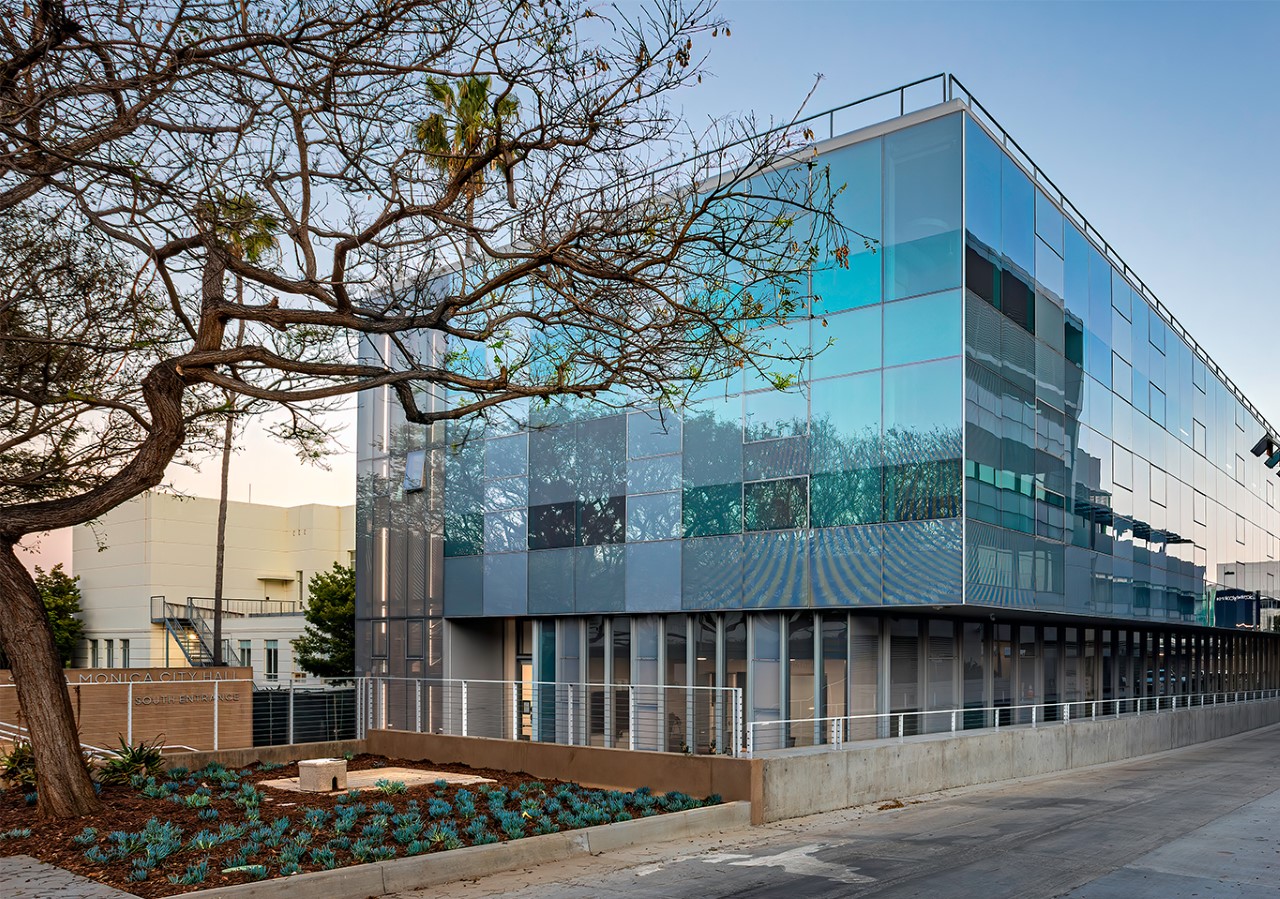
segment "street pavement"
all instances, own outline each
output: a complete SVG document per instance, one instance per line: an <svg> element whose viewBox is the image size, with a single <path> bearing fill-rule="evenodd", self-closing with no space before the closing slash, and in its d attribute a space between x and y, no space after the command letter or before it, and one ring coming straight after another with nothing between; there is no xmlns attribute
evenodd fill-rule
<svg viewBox="0 0 1280 899"><path fill-rule="evenodd" d="M921 797L888 797L877 805L705 837L697 840L622 851L396 895L396 899L477 899L500 896L515 899L593 899L622 896L652 899L879 897L1071 897L1075 899L1173 899L1177 897L1280 897L1280 737L1280 725L1225 740L1077 771L986 785Z"/></svg>

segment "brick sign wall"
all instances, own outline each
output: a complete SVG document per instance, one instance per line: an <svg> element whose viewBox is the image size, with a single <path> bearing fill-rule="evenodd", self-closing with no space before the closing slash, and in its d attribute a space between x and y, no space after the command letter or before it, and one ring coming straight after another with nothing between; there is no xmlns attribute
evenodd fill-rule
<svg viewBox="0 0 1280 899"><path fill-rule="evenodd" d="M66 669L67 687L83 744L115 748L122 737L132 744L161 737L166 745L201 750L252 747L252 669L247 668L178 668ZM21 724L16 692L9 670L0 670L0 723Z"/></svg>

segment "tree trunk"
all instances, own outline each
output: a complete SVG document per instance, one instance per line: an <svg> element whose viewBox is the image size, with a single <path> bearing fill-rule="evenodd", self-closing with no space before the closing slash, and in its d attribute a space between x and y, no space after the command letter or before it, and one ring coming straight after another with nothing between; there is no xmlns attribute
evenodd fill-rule
<svg viewBox="0 0 1280 899"><path fill-rule="evenodd" d="M213 630L214 652L214 665L219 666L225 664L222 635L226 524L229 496L229 472L234 434L234 415L228 414L225 426L221 463L220 496L216 536L214 592L214 623ZM243 306L243 279L236 277L236 302ZM237 348L242 346L245 332L245 322L240 319L236 343ZM234 406L235 398L229 391L225 391L226 404L230 407Z"/></svg>
<svg viewBox="0 0 1280 899"><path fill-rule="evenodd" d="M224 573L226 526L228 507L229 473L234 425L233 419L229 414L225 425L221 464L221 485L216 538L216 552L214 588L214 612L213 635L214 665L220 666L224 664L222 633Z"/></svg>
<svg viewBox="0 0 1280 899"><path fill-rule="evenodd" d="M45 818L82 816L99 812L100 804L80 753L78 734L64 674L44 608L34 581L17 557L13 542L0 542L0 593L6 598L4 627L0 631L0 643L10 663L24 725L28 728L35 759L38 787L38 811Z"/></svg>

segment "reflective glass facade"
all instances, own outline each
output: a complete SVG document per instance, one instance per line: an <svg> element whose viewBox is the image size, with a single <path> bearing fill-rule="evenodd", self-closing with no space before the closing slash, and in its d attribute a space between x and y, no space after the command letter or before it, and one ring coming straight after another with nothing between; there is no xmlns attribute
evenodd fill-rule
<svg viewBox="0 0 1280 899"><path fill-rule="evenodd" d="M374 609L361 633L363 670L397 673L400 634L428 634L413 672L512 678L526 662L540 680L744 687L750 720L1113 698L1275 682L1275 645L1211 628L1225 570L1277 561L1275 474L1254 451L1268 429L1096 241L961 102L954 101L819 146L819 160L840 192L836 211L871 247L854 240L848 267L823 266L812 273L812 305L766 335L778 345L812 351L793 387L781 392L753 370L705 387L679 412L554 405L511 427L465 421L440 428L434 439L395 435L386 395L361 400L361 446L383 441L361 469L371 488L362 508L361 614ZM452 668L448 633L465 642L467 659ZM397 590L414 630L394 624ZM600 723L599 742L616 746L619 735Z"/></svg>

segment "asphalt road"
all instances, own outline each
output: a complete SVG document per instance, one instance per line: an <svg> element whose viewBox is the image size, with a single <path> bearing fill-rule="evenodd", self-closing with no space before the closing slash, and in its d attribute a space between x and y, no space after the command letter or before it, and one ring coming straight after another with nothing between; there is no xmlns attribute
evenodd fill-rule
<svg viewBox="0 0 1280 899"><path fill-rule="evenodd" d="M479 899L485 897L592 899L620 896L654 899L874 897L1072 897L1076 899L1280 896L1280 725L1218 742L1079 771L983 786L893 802L676 843L619 852L398 895L398 899Z"/></svg>

